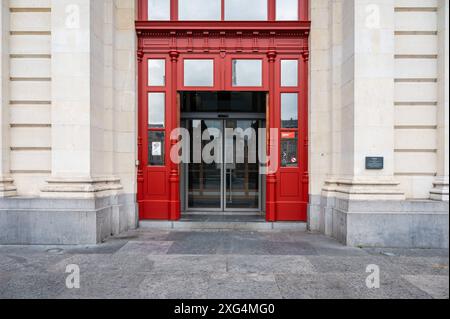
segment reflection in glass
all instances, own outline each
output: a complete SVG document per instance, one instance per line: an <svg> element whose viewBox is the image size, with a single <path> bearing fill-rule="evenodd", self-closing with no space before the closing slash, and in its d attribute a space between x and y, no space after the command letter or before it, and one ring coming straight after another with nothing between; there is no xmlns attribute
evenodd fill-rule
<svg viewBox="0 0 450 319"><path fill-rule="evenodd" d="M190 87L196 86L203 87L212 87L214 84L214 60L201 60L184 60L184 85Z"/></svg>
<svg viewBox="0 0 450 319"><path fill-rule="evenodd" d="M221 20L221 0L179 0L179 20L183 21L193 21L191 20L200 21L208 21Z"/></svg>
<svg viewBox="0 0 450 319"><path fill-rule="evenodd" d="M298 0L276 0L276 20L279 21L294 21L298 20Z"/></svg>
<svg viewBox="0 0 450 319"><path fill-rule="evenodd" d="M234 135L225 134L225 186L226 184L225 195L226 209L259 209L259 163L257 154L258 152L258 137L259 121L249 120L226 120L226 129L234 130Z"/></svg>
<svg viewBox="0 0 450 319"><path fill-rule="evenodd" d="M281 112L282 128L298 128L298 93L281 93Z"/></svg>
<svg viewBox="0 0 450 319"><path fill-rule="evenodd" d="M233 92L225 91L215 92L193 91L180 92L181 100L181 113L198 112L222 112L245 113L266 113L266 106L267 92Z"/></svg>
<svg viewBox="0 0 450 319"><path fill-rule="evenodd" d="M298 167L298 134L293 132L288 134L289 135L288 138L285 138L281 140L281 166L284 167Z"/></svg>
<svg viewBox="0 0 450 319"><path fill-rule="evenodd" d="M148 93L148 114L149 128L164 128L165 124L165 93Z"/></svg>
<svg viewBox="0 0 450 319"><path fill-rule="evenodd" d="M268 19L268 4L267 0L225 0L225 20L234 21L264 21Z"/></svg>
<svg viewBox="0 0 450 319"><path fill-rule="evenodd" d="M189 164L188 181L188 207L192 209L221 209L222 205L221 198L222 184L222 167L221 161L222 152L220 148L220 154L210 154L215 157L218 157L218 161L210 163L205 162L200 155L205 146L209 144L218 137L214 134L218 129L221 133L223 130L223 122L218 120L190 120L187 127L191 140L190 146L191 164ZM201 146L196 144L196 139L201 140ZM223 145L220 140L218 145ZM202 140L203 136L206 140Z"/></svg>
<svg viewBox="0 0 450 319"><path fill-rule="evenodd" d="M151 21L166 21L170 20L170 0L148 0L148 20Z"/></svg>
<svg viewBox="0 0 450 319"><path fill-rule="evenodd" d="M165 158L165 133L158 131L149 131L148 134L148 155L149 165L154 166L163 166L165 163L164 156Z"/></svg>
<svg viewBox="0 0 450 319"><path fill-rule="evenodd" d="M238 87L258 87L262 86L262 60L233 60L232 65L232 82L233 86Z"/></svg>
<svg viewBox="0 0 450 319"><path fill-rule="evenodd" d="M165 68L165 60L163 59L149 59L148 62L148 85L151 86L164 86L165 84L166 71Z"/></svg>
<svg viewBox="0 0 450 319"><path fill-rule="evenodd" d="M297 87L298 85L298 61L296 60L282 60L281 63L281 86L284 87Z"/></svg>

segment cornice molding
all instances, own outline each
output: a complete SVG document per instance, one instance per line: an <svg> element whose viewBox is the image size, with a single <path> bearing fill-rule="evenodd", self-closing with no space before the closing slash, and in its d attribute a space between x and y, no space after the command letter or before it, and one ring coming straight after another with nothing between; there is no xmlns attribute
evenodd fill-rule
<svg viewBox="0 0 450 319"><path fill-rule="evenodd" d="M305 22L225 22L221 21L213 22L179 22L175 21L169 22L160 22L136 21L136 27L137 35L141 37L166 37L170 36L185 37L219 37L223 36L232 37L244 37L257 35L260 37L307 37L310 33L311 24L309 21Z"/></svg>

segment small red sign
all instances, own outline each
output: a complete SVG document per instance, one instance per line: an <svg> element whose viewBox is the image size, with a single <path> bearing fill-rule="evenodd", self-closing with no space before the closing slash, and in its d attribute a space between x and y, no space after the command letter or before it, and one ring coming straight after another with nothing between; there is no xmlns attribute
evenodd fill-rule
<svg viewBox="0 0 450 319"><path fill-rule="evenodd" d="M282 139L295 139L296 137L296 133L294 132L282 132L281 135Z"/></svg>

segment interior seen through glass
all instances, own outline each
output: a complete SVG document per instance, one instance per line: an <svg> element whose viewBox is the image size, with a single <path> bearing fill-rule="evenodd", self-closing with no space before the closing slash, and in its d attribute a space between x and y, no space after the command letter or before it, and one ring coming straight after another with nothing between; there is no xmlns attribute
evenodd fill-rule
<svg viewBox="0 0 450 319"><path fill-rule="evenodd" d="M186 210L231 211L261 211L261 193L262 177L260 173L260 161L258 153L259 128L265 127L266 92L181 92L182 121L184 126L190 133L190 162L185 164ZM217 144L210 154L214 160L210 163L199 156L211 142ZM200 144L194 139L202 137ZM231 129L232 135L227 134L227 129ZM230 118L231 114L237 115Z"/></svg>

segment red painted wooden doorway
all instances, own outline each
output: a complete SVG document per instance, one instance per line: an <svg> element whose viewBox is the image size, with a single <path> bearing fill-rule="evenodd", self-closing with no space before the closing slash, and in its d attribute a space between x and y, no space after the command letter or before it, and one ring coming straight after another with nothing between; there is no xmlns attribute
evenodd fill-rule
<svg viewBox="0 0 450 319"><path fill-rule="evenodd" d="M138 155L139 159L138 174L138 193L139 215L141 220L177 220L181 218L180 165L172 162L170 158L171 149L178 143L177 137L171 136L172 130L181 127L180 92L192 91L199 92L267 92L265 119L268 130L274 129L275 135L267 135L266 144L267 153L277 159L274 164L275 170L266 176L266 220L271 221L306 221L309 196L308 159L308 64L309 56L308 39L310 24L304 14L300 14L302 21L266 21L252 22L218 21L176 21L176 12L172 12L172 21L147 21L147 1L141 1L136 26L138 38L138 79L139 83L138 102ZM260 67L260 80L253 83L244 81L238 84L234 72L248 64ZM195 82L191 75L203 71L200 82ZM301 8L307 3L301 1Z"/></svg>

